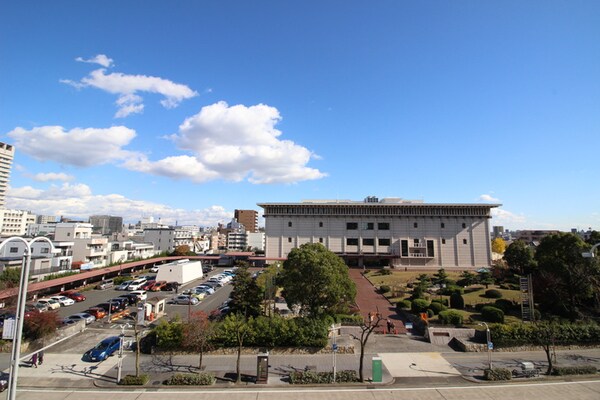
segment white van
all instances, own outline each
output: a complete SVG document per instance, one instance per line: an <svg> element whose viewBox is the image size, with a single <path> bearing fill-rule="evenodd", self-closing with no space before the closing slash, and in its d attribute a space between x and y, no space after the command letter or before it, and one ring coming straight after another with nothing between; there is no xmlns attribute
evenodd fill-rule
<svg viewBox="0 0 600 400"><path fill-rule="evenodd" d="M148 281L144 278L139 278L141 279L137 279L130 283L128 287L127 286L127 290L131 291L135 291L141 289L141 287Z"/></svg>

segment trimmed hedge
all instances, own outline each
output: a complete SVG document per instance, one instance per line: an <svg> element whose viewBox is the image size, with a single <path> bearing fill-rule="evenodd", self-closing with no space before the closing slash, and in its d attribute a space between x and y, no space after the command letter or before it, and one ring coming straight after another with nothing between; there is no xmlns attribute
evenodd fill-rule
<svg viewBox="0 0 600 400"><path fill-rule="evenodd" d="M426 311L429 305L428 301L424 299L416 299L412 301L411 308L411 312L415 313L415 314L419 313L424 312Z"/></svg>
<svg viewBox="0 0 600 400"><path fill-rule="evenodd" d="M131 375L127 375L121 379L118 383L120 385L139 385L137 386L145 385L149 380L149 375L145 374L143 374L139 376Z"/></svg>
<svg viewBox="0 0 600 400"><path fill-rule="evenodd" d="M405 299L406 300L401 300L396 303L396 306L397 310L408 309L410 309L412 304L413 303L409 300Z"/></svg>
<svg viewBox="0 0 600 400"><path fill-rule="evenodd" d="M347 326L358 326L362 325L364 321L362 316L360 315L336 314L335 318L337 322Z"/></svg>
<svg viewBox="0 0 600 400"><path fill-rule="evenodd" d="M455 292L451 294L450 299L450 307L456 309L464 309L464 299L461 294L460 292Z"/></svg>
<svg viewBox="0 0 600 400"><path fill-rule="evenodd" d="M502 293L498 290L494 289L490 289L485 291L484 297L489 298L495 298L497 299L502 298Z"/></svg>
<svg viewBox="0 0 600 400"><path fill-rule="evenodd" d="M484 378L485 380L494 381L502 381L511 380L512 378L512 374L511 370L504 368L495 368L491 369L488 369L484 370Z"/></svg>
<svg viewBox="0 0 600 400"><path fill-rule="evenodd" d="M379 291L381 294L385 294L391 291L391 290L390 286L386 285L381 285L379 289Z"/></svg>
<svg viewBox="0 0 600 400"><path fill-rule="evenodd" d="M290 384L324 384L333 383L333 372L318 372L309 370L307 371L295 371L289 374ZM336 383L345 383L358 382L359 380L355 370L343 370L336 373Z"/></svg>
<svg viewBox="0 0 600 400"><path fill-rule="evenodd" d="M215 376L210 373L202 372L197 374L189 373L178 373L173 375L163 382L163 384L168 385L179 385L200 386L213 385L216 381Z"/></svg>
<svg viewBox="0 0 600 400"><path fill-rule="evenodd" d="M429 309L431 309L435 315L439 314L442 311L444 311L448 308L441 303L436 301L432 301L430 305L429 304Z"/></svg>
<svg viewBox="0 0 600 400"><path fill-rule="evenodd" d="M486 321L496 323L504 323L504 313L501 309L494 307L490 306L486 306L482 308L481 313L482 318Z"/></svg>
<svg viewBox="0 0 600 400"><path fill-rule="evenodd" d="M448 311L444 311L440 312L438 318L441 323L445 325L451 324L452 325L458 326L462 325L463 321L463 316L459 312L452 310L446 310Z"/></svg>
<svg viewBox="0 0 600 400"><path fill-rule="evenodd" d="M563 346L570 345L596 345L600 344L600 325L591 323L571 323L551 324L549 328L547 324L525 324L524 323L507 325L499 324L490 325L492 340L496 347L512 347L528 345L539 345L541 338L546 337L548 329L552 330L552 337L555 345Z"/></svg>
<svg viewBox="0 0 600 400"><path fill-rule="evenodd" d="M516 308L516 306L512 301L505 299L500 299L496 300L493 306L497 308L502 310L505 314L509 312L514 308Z"/></svg>
<svg viewBox="0 0 600 400"><path fill-rule="evenodd" d="M597 374L597 368L592 365L582 365L584 366L579 366L557 367L553 367L552 375L562 376L567 375L580 375Z"/></svg>

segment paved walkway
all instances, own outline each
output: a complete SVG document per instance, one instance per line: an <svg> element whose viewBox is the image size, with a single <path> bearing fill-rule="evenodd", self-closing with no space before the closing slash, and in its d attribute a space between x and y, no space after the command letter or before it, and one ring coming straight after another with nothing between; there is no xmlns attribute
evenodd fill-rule
<svg viewBox="0 0 600 400"><path fill-rule="evenodd" d="M386 320L389 319L393 321L398 334L402 334L407 333L403 323L399 318L394 307L390 303L383 295L379 294L369 280L362 275L363 270L356 268L350 268L349 271L350 276L356 284L357 291L356 302L362 314L367 319L369 312L375 312L379 311Z"/></svg>

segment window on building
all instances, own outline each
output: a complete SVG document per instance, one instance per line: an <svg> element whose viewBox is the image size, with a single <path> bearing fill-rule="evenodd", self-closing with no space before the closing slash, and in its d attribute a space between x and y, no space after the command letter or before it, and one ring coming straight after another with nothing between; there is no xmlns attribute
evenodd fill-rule
<svg viewBox="0 0 600 400"><path fill-rule="evenodd" d="M354 222L349 222L345 225L347 225L347 230L357 230L358 228L358 223Z"/></svg>
<svg viewBox="0 0 600 400"><path fill-rule="evenodd" d="M467 245L465 244L467 244L467 239L463 239L463 244Z"/></svg>
<svg viewBox="0 0 600 400"><path fill-rule="evenodd" d="M420 242L419 239L414 239L414 246L418 246Z"/></svg>
<svg viewBox="0 0 600 400"><path fill-rule="evenodd" d="M418 223L416 222L412 224L414 225L413 226L414 228L418 228Z"/></svg>
<svg viewBox="0 0 600 400"><path fill-rule="evenodd" d="M41 254L48 254L49 252L49 248L45 247L43 248L41 248Z"/></svg>
<svg viewBox="0 0 600 400"><path fill-rule="evenodd" d="M365 224L364 229L367 230L374 230L374 223L370 222L366 223Z"/></svg>
<svg viewBox="0 0 600 400"><path fill-rule="evenodd" d="M319 227L323 227L323 222L319 222Z"/></svg>
<svg viewBox="0 0 600 400"><path fill-rule="evenodd" d="M381 246L389 246L390 244L390 239L388 238L382 238L378 239L378 245Z"/></svg>
<svg viewBox="0 0 600 400"><path fill-rule="evenodd" d="M67 236L70 237L71 235L71 233L69 232L67 232Z"/></svg>
<svg viewBox="0 0 600 400"><path fill-rule="evenodd" d="M288 227L292 227L292 223L290 220L288 223Z"/></svg>
<svg viewBox="0 0 600 400"><path fill-rule="evenodd" d="M443 237L441 241L442 244L446 244L446 241Z"/></svg>
<svg viewBox="0 0 600 400"><path fill-rule="evenodd" d="M466 223L462 223L462 227L463 229L466 228Z"/></svg>
<svg viewBox="0 0 600 400"><path fill-rule="evenodd" d="M319 243L323 243L323 239L321 236L319 239Z"/></svg>
<svg viewBox="0 0 600 400"><path fill-rule="evenodd" d="M389 230L390 228L390 224L388 223L378 223L378 230Z"/></svg>
<svg viewBox="0 0 600 400"><path fill-rule="evenodd" d="M409 252L408 251L408 240L401 240L401 256L404 257L408 257Z"/></svg>
<svg viewBox="0 0 600 400"><path fill-rule="evenodd" d="M445 223L442 222L441 224L441 228L444 229L445 227Z"/></svg>
<svg viewBox="0 0 600 400"><path fill-rule="evenodd" d="M290 237L288 237L288 243L291 243L292 242L292 238Z"/></svg>
<svg viewBox="0 0 600 400"><path fill-rule="evenodd" d="M347 238L346 240L346 244L350 246L358 246L358 238Z"/></svg>
<svg viewBox="0 0 600 400"><path fill-rule="evenodd" d="M372 238L365 238L362 240L362 244L365 246L373 246L374 244L374 239Z"/></svg>
<svg viewBox="0 0 600 400"><path fill-rule="evenodd" d="M11 247L10 249L10 253L17 253L18 251L18 247Z"/></svg>

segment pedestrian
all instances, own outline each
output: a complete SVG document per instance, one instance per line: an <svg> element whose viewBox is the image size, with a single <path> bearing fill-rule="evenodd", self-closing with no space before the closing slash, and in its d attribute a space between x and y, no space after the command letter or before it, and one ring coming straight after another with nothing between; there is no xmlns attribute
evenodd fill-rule
<svg viewBox="0 0 600 400"><path fill-rule="evenodd" d="M373 316L372 312L369 312L368 315L369 320L369 324L371 324L373 321Z"/></svg>
<svg viewBox="0 0 600 400"><path fill-rule="evenodd" d="M391 323L390 319L387 319L386 324L387 322L387 329L388 333L391 333L392 325L392 321Z"/></svg>
<svg viewBox="0 0 600 400"><path fill-rule="evenodd" d="M34 353L32 356L31 361L31 366L37 368L38 360L38 353Z"/></svg>
<svg viewBox="0 0 600 400"><path fill-rule="evenodd" d="M396 328L394 323L393 320L390 324L390 333L397 334Z"/></svg>
<svg viewBox="0 0 600 400"><path fill-rule="evenodd" d="M41 349L38 353L38 364L41 365L43 364L44 358L44 351L42 350Z"/></svg>

